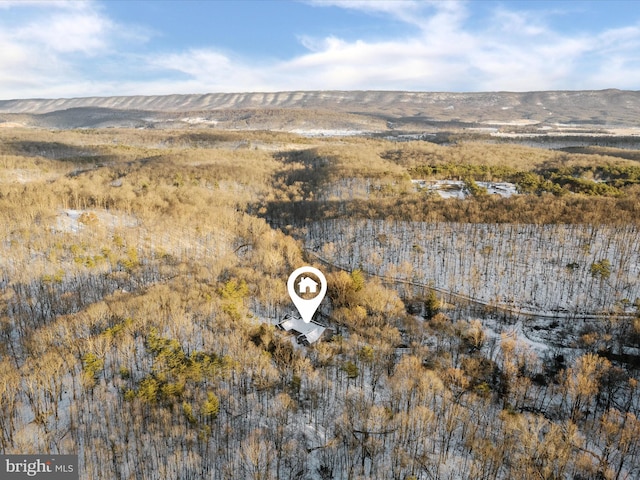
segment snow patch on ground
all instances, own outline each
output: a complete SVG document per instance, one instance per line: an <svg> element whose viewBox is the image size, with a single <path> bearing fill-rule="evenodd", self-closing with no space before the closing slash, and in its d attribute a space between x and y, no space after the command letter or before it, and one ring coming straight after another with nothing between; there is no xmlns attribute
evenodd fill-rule
<svg viewBox="0 0 640 480"><path fill-rule="evenodd" d="M24 184L40 180L48 181L56 178L59 174L51 173L45 173L39 170L34 170L18 168L19 169L3 169L0 173L0 183L17 183Z"/></svg>
<svg viewBox="0 0 640 480"><path fill-rule="evenodd" d="M125 227L135 227L138 223L134 217L120 213L116 214L102 210L87 210L65 209L60 211L56 221L55 230L65 232L77 233L89 225L101 225L108 228Z"/></svg>
<svg viewBox="0 0 640 480"><path fill-rule="evenodd" d="M640 128L604 128L598 131L585 131L585 127L564 125L555 125L563 130L552 130L549 126L540 127L539 130L544 130L543 133L507 132L497 131L490 134L491 136L505 138L534 138L557 137L570 137L579 136L603 138L614 138L620 136L640 136Z"/></svg>
<svg viewBox="0 0 640 480"><path fill-rule="evenodd" d="M202 117L186 117L180 119L182 122L193 125L201 124L212 125L216 125L219 123L218 120L213 119L209 119Z"/></svg>
<svg viewBox="0 0 640 480"><path fill-rule="evenodd" d="M362 135L368 133L361 130L339 129L293 129L289 131L292 133L298 134L302 136L311 138L316 137L336 137L353 136Z"/></svg>
<svg viewBox="0 0 640 480"><path fill-rule="evenodd" d="M522 320L517 321L514 325L505 326L500 320L486 317L481 320L486 335L488 339L495 339L498 345L502 342L503 335L507 338L515 341L516 343L525 347L536 354L539 358L543 358L551 351L551 346L546 343L533 339L524 325Z"/></svg>
<svg viewBox="0 0 640 480"><path fill-rule="evenodd" d="M481 122L483 124L489 125L512 126L524 126L535 125L541 122L537 120L521 119L516 119L518 120L507 121L489 120ZM504 107L501 109L508 109L512 107Z"/></svg>
<svg viewBox="0 0 640 480"><path fill-rule="evenodd" d="M449 180L425 181L427 180L411 180L417 189L436 193L443 198L452 198L463 199L467 198L470 194L463 181ZM476 182L479 187L485 188L488 194L497 195L507 198L518 194L517 188L515 184L507 182Z"/></svg>

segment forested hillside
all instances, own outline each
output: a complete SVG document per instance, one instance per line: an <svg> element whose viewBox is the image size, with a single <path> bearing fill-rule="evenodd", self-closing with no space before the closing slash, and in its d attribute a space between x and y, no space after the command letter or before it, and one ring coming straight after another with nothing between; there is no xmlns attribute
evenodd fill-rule
<svg viewBox="0 0 640 480"><path fill-rule="evenodd" d="M349 270L360 268L377 275L432 286L440 291L468 298L482 304L546 316L574 317L621 313L633 306L633 302L640 297L640 257L636 246L640 234L635 226L621 227L582 225L536 225L404 222L400 221L341 220L312 223L307 230L306 244L325 259Z"/></svg>
<svg viewBox="0 0 640 480"><path fill-rule="evenodd" d="M228 132L205 129L173 130L110 129L58 131L0 128L0 394L0 451L4 453L78 453L81 478L88 479L528 479L631 479L640 476L639 364L640 346L638 228L640 217L640 169L634 152L611 148L564 152L460 140L447 145L362 138L309 138L274 132ZM329 289L321 313L336 335L305 348L273 325L293 309L285 284L294 268L313 263L326 273ZM518 316L505 323L488 309L456 315L455 294L535 314L572 313L553 322L581 322L580 314L598 314L562 346L532 340L523 334ZM446 199L419 188L412 180L434 181L461 180L470 194L464 200ZM510 198L491 195L476 183L482 181L512 181L518 193ZM400 288L405 280L435 288Z"/></svg>

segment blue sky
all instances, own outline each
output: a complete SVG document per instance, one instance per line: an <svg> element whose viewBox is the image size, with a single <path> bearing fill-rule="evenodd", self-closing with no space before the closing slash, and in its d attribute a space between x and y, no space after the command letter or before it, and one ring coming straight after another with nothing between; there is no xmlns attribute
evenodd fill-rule
<svg viewBox="0 0 640 480"><path fill-rule="evenodd" d="M561 89L569 90L614 88L640 90L640 0L606 1L379 0L233 1L128 1L0 0L0 99L188 93L308 90L518 91Z"/></svg>

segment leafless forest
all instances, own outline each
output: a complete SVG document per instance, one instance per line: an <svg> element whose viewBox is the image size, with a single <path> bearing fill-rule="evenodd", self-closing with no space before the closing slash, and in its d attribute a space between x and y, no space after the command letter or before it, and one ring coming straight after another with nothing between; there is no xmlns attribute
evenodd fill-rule
<svg viewBox="0 0 640 480"><path fill-rule="evenodd" d="M640 298L640 259L637 244L639 233L636 226L551 225L431 223L375 220L351 220L341 219L309 224L306 243L324 258L348 270L359 268L379 276L431 286L438 291L463 297L485 305L540 315L574 317L634 312L633 300Z"/></svg>
<svg viewBox="0 0 640 480"><path fill-rule="evenodd" d="M640 344L638 230L640 219L640 169L637 152L607 146L560 151L459 139L444 145L353 137L313 138L274 132L225 132L212 129L160 130L114 129L56 131L0 127L0 423L0 451L7 453L78 453L82 479L442 479L632 479L640 477L640 398L638 390ZM305 348L273 325L293 308L286 291L286 278L295 268L310 263L324 270L330 288L321 310L336 335ZM491 306L559 316L544 321L572 325L572 334L561 346L525 336L518 316L503 321ZM447 199L416 189L414 180L464 180L469 198ZM508 181L517 186L517 195L507 198L488 194L476 181ZM472 314L456 315L455 294L484 303Z"/></svg>

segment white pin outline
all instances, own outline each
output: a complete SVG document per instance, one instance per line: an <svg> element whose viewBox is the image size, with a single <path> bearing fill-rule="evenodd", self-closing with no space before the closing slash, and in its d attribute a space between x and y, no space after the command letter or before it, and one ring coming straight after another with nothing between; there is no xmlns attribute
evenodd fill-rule
<svg viewBox="0 0 640 480"><path fill-rule="evenodd" d="M287 286L288 292L293 302L301 316L304 322L309 323L325 296L327 291L327 282L323 273L316 268L309 266L304 266L295 270L290 275L288 279ZM302 273L309 273L315 275L320 281L321 286L319 294L315 297L311 299L305 299L299 296L295 289L295 281Z"/></svg>

